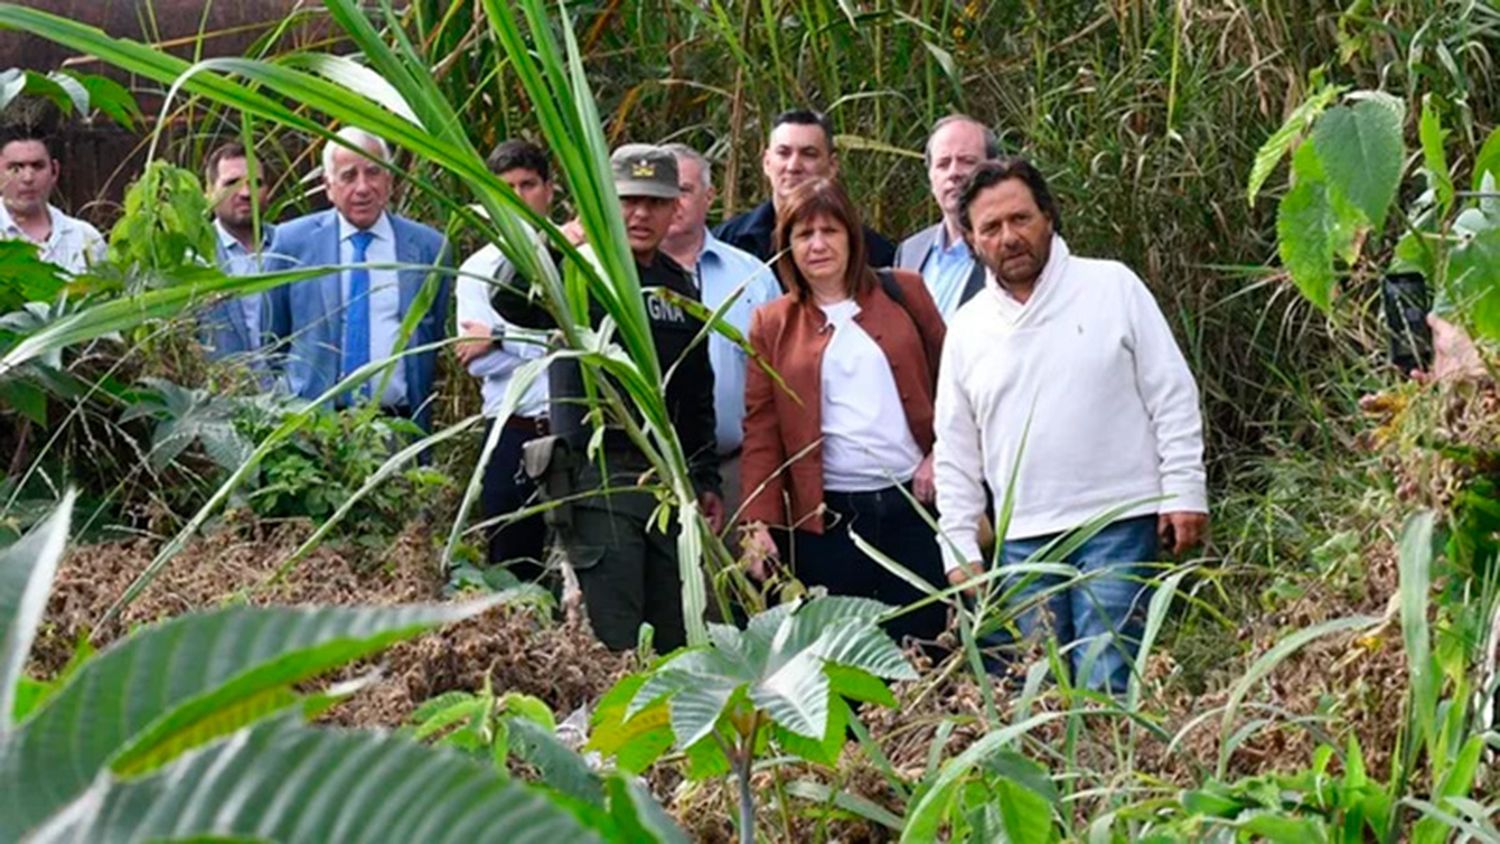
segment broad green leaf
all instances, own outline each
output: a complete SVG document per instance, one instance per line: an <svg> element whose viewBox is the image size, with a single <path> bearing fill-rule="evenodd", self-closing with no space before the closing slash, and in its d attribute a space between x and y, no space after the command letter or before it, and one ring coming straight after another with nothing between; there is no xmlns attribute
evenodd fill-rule
<svg viewBox="0 0 1500 844"><path fill-rule="evenodd" d="M1431 652L1431 637L1427 615L1430 597L1433 529L1434 517L1430 510L1413 515L1406 525L1401 539L1398 558L1400 601L1400 618L1412 696L1412 721L1420 741L1430 739L1436 716L1439 676Z"/></svg>
<svg viewBox="0 0 1500 844"><path fill-rule="evenodd" d="M1404 103L1394 98L1381 95L1362 100L1352 106L1338 106L1325 113L1317 122L1312 137L1331 189L1345 198L1363 214L1378 236L1383 230L1386 215L1399 187L1405 155L1403 135Z"/></svg>
<svg viewBox="0 0 1500 844"><path fill-rule="evenodd" d="M777 743L787 752L812 762L832 768L836 767L846 740L851 714L847 703L836 698L830 698L829 713L824 735L818 740L796 734L776 725L772 727Z"/></svg>
<svg viewBox="0 0 1500 844"><path fill-rule="evenodd" d="M0 381L0 405L9 408L39 426L46 427L48 393L30 379L22 378L13 378L5 381Z"/></svg>
<svg viewBox="0 0 1500 844"><path fill-rule="evenodd" d="M1431 94L1424 97L1419 127L1419 134L1428 181L1442 215L1446 216L1452 209L1455 191L1444 149L1444 143L1447 133L1441 126L1441 121L1433 98Z"/></svg>
<svg viewBox="0 0 1500 844"><path fill-rule="evenodd" d="M1500 181L1500 127L1496 127L1486 139L1475 159L1471 183L1471 190L1477 192L1483 190L1484 179L1487 174Z"/></svg>
<svg viewBox="0 0 1500 844"><path fill-rule="evenodd" d="M689 839L651 795L647 789L632 777L617 774L609 778L606 785L608 791L610 812L625 840L669 844L688 844Z"/></svg>
<svg viewBox="0 0 1500 844"><path fill-rule="evenodd" d="M225 711L276 688L284 688L434 626L467 618L493 605L493 599L459 605L379 608L235 608L178 617L134 634L83 665L64 687L0 746L0 839L10 840L83 791L101 770L120 759L147 758L159 747L212 723Z"/></svg>
<svg viewBox="0 0 1500 844"><path fill-rule="evenodd" d="M914 680L919 676L894 641L879 627L870 621L853 620L838 623L826 628L806 651L827 662L860 669L878 677L889 679Z"/></svg>
<svg viewBox="0 0 1500 844"><path fill-rule="evenodd" d="M0 278L5 279L5 284L0 286L0 312L10 312L18 309L28 302L50 301L63 290L67 282L66 274L61 267L40 259L38 247L29 241L22 239L0 239Z"/></svg>
<svg viewBox="0 0 1500 844"><path fill-rule="evenodd" d="M179 759L147 778L125 781L101 776L78 801L31 837L36 842L85 841L104 844L200 836L247 836L279 841L316 841L467 842L492 838L502 828L507 842L586 842L602 840L571 813L532 789L504 780L482 765L451 751L426 747L389 735L292 726L279 719L239 733Z"/></svg>
<svg viewBox="0 0 1500 844"><path fill-rule="evenodd" d="M1007 778L1001 778L995 786L994 796L1000 812L1007 838L1011 844L1049 844L1058 838L1051 805L1040 794Z"/></svg>
<svg viewBox="0 0 1500 844"><path fill-rule="evenodd" d="M672 729L677 747L684 749L696 743L709 735L740 684L730 681L715 682L706 679L688 683L673 694L668 703Z"/></svg>
<svg viewBox="0 0 1500 844"><path fill-rule="evenodd" d="M66 546L71 514L76 495L70 489L49 516L21 538L0 552L0 742L4 742L11 731L11 716L16 708L16 687L28 660L31 646L45 610L55 573Z"/></svg>
<svg viewBox="0 0 1500 844"><path fill-rule="evenodd" d="M127 88L113 79L100 75L62 71L76 78L87 93L89 104L128 130L134 131L137 124L143 117L138 104Z"/></svg>
<svg viewBox="0 0 1500 844"><path fill-rule="evenodd" d="M1500 340L1500 228L1490 228L1467 240L1450 253L1448 295L1476 336L1492 340Z"/></svg>
<svg viewBox="0 0 1500 844"><path fill-rule="evenodd" d="M1272 844L1317 844L1328 841L1327 827L1315 820L1268 813L1255 816L1238 825L1240 829Z"/></svg>
<svg viewBox="0 0 1500 844"><path fill-rule="evenodd" d="M591 719L592 729L587 747L613 759L620 770L635 774L641 773L672 747L674 741L669 708L665 703L657 703L628 719L625 714L629 704L646 680L646 674L633 674L622 679L600 699Z"/></svg>
<svg viewBox="0 0 1500 844"><path fill-rule="evenodd" d="M1283 264L1304 296L1323 311L1329 310L1337 278L1333 262L1338 251L1337 240L1339 224L1325 181L1321 177L1321 168L1316 151L1311 145L1303 145L1294 157L1294 171L1299 177L1292 189L1285 194L1278 205L1277 222L1278 250Z"/></svg>
<svg viewBox="0 0 1500 844"><path fill-rule="evenodd" d="M1335 99L1345 90L1345 86L1325 85L1300 104L1277 131L1270 136L1257 152L1248 181L1247 192L1247 202L1253 206L1260 190L1281 159L1286 155L1292 144Z"/></svg>
<svg viewBox="0 0 1500 844"><path fill-rule="evenodd" d="M851 700L874 703L889 707L895 707L898 703L889 688L880 678L858 669L825 662L823 669L830 679L830 689L835 694Z"/></svg>
<svg viewBox="0 0 1500 844"><path fill-rule="evenodd" d="M509 731L511 752L514 756L532 764L542 772L542 782L563 793L595 806L603 807L604 795L598 778L582 757L564 745L550 730L525 717L509 717L505 721Z"/></svg>
<svg viewBox="0 0 1500 844"><path fill-rule="evenodd" d="M937 840L938 828L951 806L957 785L990 755L1005 749L1009 744L1038 726L1069 715L1066 711L1036 714L1022 722L991 731L960 754L944 763L933 781L914 806L908 810L906 826L901 835L902 844L918 844Z"/></svg>
<svg viewBox="0 0 1500 844"><path fill-rule="evenodd" d="M752 686L749 692L750 700L758 707L765 710L777 724L795 733L815 739L821 738L826 728L829 702L829 680L822 670L822 659L809 651L803 651L768 677Z"/></svg>

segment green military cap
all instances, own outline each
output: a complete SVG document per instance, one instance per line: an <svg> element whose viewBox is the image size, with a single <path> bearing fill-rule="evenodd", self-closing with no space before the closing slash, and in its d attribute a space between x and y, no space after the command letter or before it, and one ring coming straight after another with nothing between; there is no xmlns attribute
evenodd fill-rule
<svg viewBox="0 0 1500 844"><path fill-rule="evenodd" d="M658 146L646 144L627 144L616 149L611 157L611 167L617 194L621 197L651 197L674 199L679 197L678 168L675 156Z"/></svg>

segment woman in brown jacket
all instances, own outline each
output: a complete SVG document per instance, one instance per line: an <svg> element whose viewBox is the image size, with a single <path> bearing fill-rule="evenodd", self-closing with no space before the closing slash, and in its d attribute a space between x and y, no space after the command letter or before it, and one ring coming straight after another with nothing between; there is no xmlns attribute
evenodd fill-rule
<svg viewBox="0 0 1500 844"><path fill-rule="evenodd" d="M940 589L946 586L940 550L932 528L905 492L927 505L934 500L932 465L934 394L945 325L919 274L902 270L871 271L865 257L860 216L838 183L821 179L802 184L789 198L776 222L777 272L789 293L753 312L749 342L784 381L780 385L759 366L748 367L742 469L744 544L751 557L784 559L803 583L826 586L830 593L870 597L898 607L917 601L923 594L857 548L850 532ZM937 603L896 617L888 627L892 635L932 639L943 629L945 605Z"/></svg>

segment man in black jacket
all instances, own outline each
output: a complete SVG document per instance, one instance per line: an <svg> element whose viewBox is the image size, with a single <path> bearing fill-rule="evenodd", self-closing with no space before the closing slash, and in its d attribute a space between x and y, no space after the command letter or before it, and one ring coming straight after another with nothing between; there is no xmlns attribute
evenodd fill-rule
<svg viewBox="0 0 1500 844"><path fill-rule="evenodd" d="M762 161L763 171L770 185L773 198L756 207L721 223L713 232L717 238L755 256L765 263L775 255L772 239L776 218L776 208L798 185L815 178L837 176L839 164L833 146L833 131L827 117L817 111L798 109L781 113L775 118ZM865 225L866 256L870 266L880 268L893 266L896 251L891 241Z"/></svg>
<svg viewBox="0 0 1500 844"><path fill-rule="evenodd" d="M590 438L582 379L575 360L557 360L549 368L552 429L572 454L559 479L556 466L542 485L545 497L557 500L594 490L602 491L551 511L558 541L576 575L595 634L611 649L624 650L636 645L640 624L651 623L655 648L663 654L686 644L675 533L657 530L651 517L658 505L655 494L637 487L651 465L621 428L607 427L602 435L602 452L592 460L583 453ZM692 300L699 297L690 275L659 248L676 211L679 190L676 157L655 146L632 144L621 147L610 157L615 186L621 200L625 228L645 297L656 353L662 371L673 373L665 386L667 410L689 464L701 508L716 531L724 518L715 448L714 381L706 344L693 342L703 325L661 290ZM511 291L498 287L493 301L499 314L515 324L544 328L552 321ZM592 323L599 326L604 312L595 305L591 307Z"/></svg>

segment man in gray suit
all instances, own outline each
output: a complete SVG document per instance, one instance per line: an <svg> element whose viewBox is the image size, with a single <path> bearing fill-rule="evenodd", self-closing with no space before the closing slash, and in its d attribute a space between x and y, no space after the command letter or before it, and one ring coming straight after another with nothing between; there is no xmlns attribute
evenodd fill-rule
<svg viewBox="0 0 1500 844"><path fill-rule="evenodd" d="M942 221L902 241L898 249L895 266L921 273L940 312L946 320L984 286L985 270L974 258L963 238L958 206L961 190L970 173L983 161L996 159L999 154L998 139L992 130L972 117L954 113L935 123L926 145L925 156L932 193L942 212Z"/></svg>

